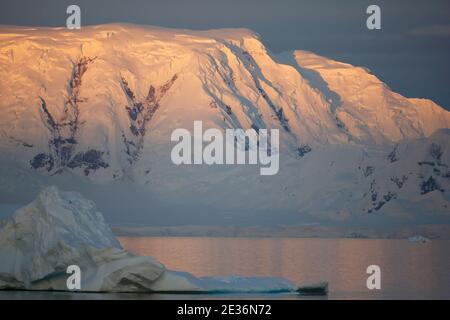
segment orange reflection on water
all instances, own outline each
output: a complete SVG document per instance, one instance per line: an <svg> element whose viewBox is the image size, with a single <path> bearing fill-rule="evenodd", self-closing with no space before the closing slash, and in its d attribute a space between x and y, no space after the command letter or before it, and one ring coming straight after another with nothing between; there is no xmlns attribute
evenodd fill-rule
<svg viewBox="0 0 450 320"><path fill-rule="evenodd" d="M450 241L434 241L428 244L418 245L409 243L405 240L355 239L249 238L157 237L120 237L119 239L124 248L142 255L151 255L171 269L186 271L198 276L222 276L231 275L254 276L280 276L297 283L326 280L330 282L330 291L337 295L344 293L344 297L355 297L379 295L388 295L405 297L446 295L450 297L450 256L448 252ZM373 264L380 265L382 272L382 292L369 291L366 287L366 267Z"/></svg>

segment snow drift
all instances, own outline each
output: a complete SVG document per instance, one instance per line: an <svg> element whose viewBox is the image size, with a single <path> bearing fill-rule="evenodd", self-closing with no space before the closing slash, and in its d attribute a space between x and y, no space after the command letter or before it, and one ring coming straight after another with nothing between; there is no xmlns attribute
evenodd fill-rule
<svg viewBox="0 0 450 320"><path fill-rule="evenodd" d="M299 289L294 284L282 278L268 277L230 277L216 278L210 277L198 278L188 273L168 270L161 264L150 257L137 256L121 248L102 216L96 209L94 203L73 192L61 192L55 187L48 187L41 192L35 201L17 211L4 225L0 230L0 289L55 290L68 290L66 283L67 277L66 270L69 265L78 265L81 270L81 291L98 292L267 292L290 292Z"/></svg>

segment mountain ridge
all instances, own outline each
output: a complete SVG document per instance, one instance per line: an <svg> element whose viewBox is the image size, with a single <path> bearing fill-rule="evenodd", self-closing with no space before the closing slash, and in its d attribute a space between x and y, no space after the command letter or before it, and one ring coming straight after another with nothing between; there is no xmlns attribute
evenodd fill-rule
<svg viewBox="0 0 450 320"><path fill-rule="evenodd" d="M82 181L100 185L127 182L136 184L164 203L158 209L149 204L142 205L150 218L172 208L172 204L191 206L193 212L200 200L206 207L219 208L217 216L240 210L246 212L284 210L292 216L288 220L312 216L335 220L381 212L394 215L419 217L416 211L433 209L438 220L444 217L449 200L447 175L449 147L445 129L450 127L450 113L429 100L406 98L393 92L381 81L365 69L342 63L298 49L293 54L275 55L268 52L258 35L247 29L195 31L113 24L87 27L75 32L64 29L0 27L0 89L1 95L0 146L2 163L14 162L35 180L34 194L45 179L57 176L64 180L75 174ZM270 180L260 178L252 167L174 166L170 160L170 133L177 128L191 128L194 120L202 120L205 128L279 129L280 133L280 175ZM24 185L13 181L14 172L5 172L2 190L5 198ZM416 164L428 162L433 143L439 145L441 156L430 165ZM398 149L400 161L390 162L389 155ZM405 175L415 176L404 181L405 189L397 187ZM399 163L411 170L407 173L396 167ZM423 183L428 193L421 195ZM412 203L422 203L415 210ZM236 203L227 201L230 196Z"/></svg>

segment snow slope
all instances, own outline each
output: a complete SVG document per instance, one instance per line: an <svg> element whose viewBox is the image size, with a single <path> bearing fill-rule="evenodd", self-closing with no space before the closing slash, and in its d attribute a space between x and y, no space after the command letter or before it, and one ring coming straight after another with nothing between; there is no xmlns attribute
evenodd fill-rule
<svg viewBox="0 0 450 320"><path fill-rule="evenodd" d="M364 143L370 142L375 143L381 143L385 140L395 142L408 138L429 136L438 128L448 128L450 124L449 113L428 99L408 99L390 90L388 86L381 81L367 69L362 67L357 67L322 57L310 52L300 51L294 51L293 57L301 73L305 75L310 81L311 85L319 89L329 98L331 110L339 122L352 138Z"/></svg>
<svg viewBox="0 0 450 320"><path fill-rule="evenodd" d="M429 100L405 98L395 93L367 70L301 51L274 56L267 51L257 34L245 29L194 31L118 24L84 27L75 32L60 28L0 27L0 171L0 201L11 203L32 199L41 187L49 184L70 185L76 190L93 190L92 197L111 220L118 224L127 221L162 224L295 223L310 219L346 220L350 217L385 216L408 217L419 222L421 218L431 216L437 220L449 218L449 146L448 131L435 131L450 128L450 113ZM202 120L204 128L280 129L280 171L276 176L260 177L256 166L175 166L170 160L170 135L174 129L183 128L193 131L193 120ZM433 166L417 164L429 158L434 144L438 144L442 154ZM399 162L387 160L394 149L398 150ZM103 195L113 189L121 200ZM396 180L402 181L404 175L408 177L399 188Z"/></svg>

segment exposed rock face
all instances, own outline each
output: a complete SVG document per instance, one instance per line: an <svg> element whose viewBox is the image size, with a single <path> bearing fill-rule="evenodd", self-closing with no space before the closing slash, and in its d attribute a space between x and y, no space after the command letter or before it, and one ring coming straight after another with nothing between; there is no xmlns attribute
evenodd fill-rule
<svg viewBox="0 0 450 320"><path fill-rule="evenodd" d="M130 125L129 129L133 138L127 139L124 133L122 135L126 150L126 154L129 156L128 160L130 164L138 160L143 147L147 126L158 109L159 109L161 100L177 79L176 73L172 78L163 85L155 89L155 87L151 85L148 92L147 96L143 102L137 101L135 95L129 86L127 81L123 78L121 80L122 87L126 95L130 105L125 107L127 111L130 122Z"/></svg>
<svg viewBox="0 0 450 320"><path fill-rule="evenodd" d="M93 149L83 152L83 150L74 155L77 142L76 138L80 124L79 114L80 114L78 103L85 101L79 95L83 75L87 70L89 64L93 62L95 58L82 57L74 64L67 90L68 98L64 105L63 114L59 120L54 117L50 111L44 98L40 97L41 105L41 117L44 124L51 134L51 138L48 142L49 153L39 153L29 162L33 169L45 168L48 172L59 171L63 168L84 168L84 175L89 175L90 170L96 170L100 168L107 168L109 165L102 159L104 152Z"/></svg>

